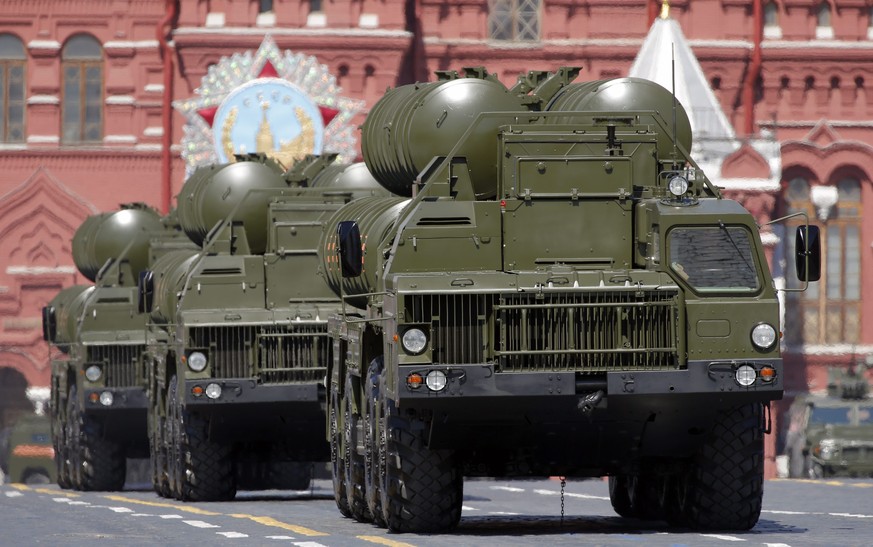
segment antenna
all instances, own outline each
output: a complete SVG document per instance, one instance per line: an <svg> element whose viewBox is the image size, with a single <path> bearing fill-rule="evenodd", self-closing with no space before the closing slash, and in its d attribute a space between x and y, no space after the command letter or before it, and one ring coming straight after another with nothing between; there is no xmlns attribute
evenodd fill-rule
<svg viewBox="0 0 873 547"><path fill-rule="evenodd" d="M671 83L672 87L671 91L672 97L672 126L673 150L672 155L674 163L672 168L677 170L676 161L678 155L677 150L677 123L676 119L677 103L676 95L675 72L675 43L671 43Z"/></svg>

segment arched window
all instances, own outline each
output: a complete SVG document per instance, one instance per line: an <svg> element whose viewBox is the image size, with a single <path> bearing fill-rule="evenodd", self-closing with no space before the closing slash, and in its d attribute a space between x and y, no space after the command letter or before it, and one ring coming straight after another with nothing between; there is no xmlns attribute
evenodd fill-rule
<svg viewBox="0 0 873 547"><path fill-rule="evenodd" d="M80 34L70 38L62 49L62 72L63 90L62 113L62 139L65 144L93 143L102 141L103 133L103 52L99 43L91 36Z"/></svg>
<svg viewBox="0 0 873 547"><path fill-rule="evenodd" d="M778 39L782 38L782 34L778 18L778 5L772 1L766 3L764 7L764 37L771 39Z"/></svg>
<svg viewBox="0 0 873 547"><path fill-rule="evenodd" d="M0 143L20 143L24 141L25 97L25 64L26 60L25 49L20 39L10 34L0 34Z"/></svg>
<svg viewBox="0 0 873 547"><path fill-rule="evenodd" d="M823 39L832 39L834 36L831 24L831 6L826 2L822 2L818 7L816 13L816 38Z"/></svg>
<svg viewBox="0 0 873 547"><path fill-rule="evenodd" d="M824 345L853 344L860 342L861 254L861 184L856 177L843 177L834 185L812 186L803 177L790 180L785 193L786 213L807 212L810 222L820 227L822 248L822 277L818 283L811 283L804 293L788 293L786 320L786 341L790 344ZM789 287L798 287L793 262L793 226L789 236L785 238Z"/></svg>
<svg viewBox="0 0 873 547"><path fill-rule="evenodd" d="M489 0L488 29L490 39L508 41L538 41L540 36L541 0Z"/></svg>

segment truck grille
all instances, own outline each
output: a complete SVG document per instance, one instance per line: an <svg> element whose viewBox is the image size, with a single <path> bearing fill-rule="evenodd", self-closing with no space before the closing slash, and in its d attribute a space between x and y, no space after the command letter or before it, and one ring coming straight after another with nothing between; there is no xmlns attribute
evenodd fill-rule
<svg viewBox="0 0 873 547"><path fill-rule="evenodd" d="M190 332L191 348L202 348L208 352L213 378L257 378L261 384L281 384L320 381L326 372L326 365L331 358L331 347L326 328L326 323L293 325L288 328L275 326L217 327L193 327Z"/></svg>
<svg viewBox="0 0 873 547"><path fill-rule="evenodd" d="M87 347L87 363L101 363L104 374L104 382L106 387L120 388L125 387L139 387L144 385L144 380L139 373L139 364L145 349L145 345L100 345Z"/></svg>
<svg viewBox="0 0 873 547"><path fill-rule="evenodd" d="M526 293L495 295L417 295L407 298L407 317L412 322L430 324L434 362L449 364L470 364L494 361L500 371L571 371L591 373L619 370L658 370L679 368L677 291L631 290Z"/></svg>

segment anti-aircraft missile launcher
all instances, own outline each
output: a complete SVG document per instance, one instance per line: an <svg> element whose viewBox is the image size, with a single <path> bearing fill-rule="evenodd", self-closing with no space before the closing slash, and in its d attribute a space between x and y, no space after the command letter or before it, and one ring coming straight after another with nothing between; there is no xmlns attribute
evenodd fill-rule
<svg viewBox="0 0 873 547"><path fill-rule="evenodd" d="M327 332L327 316L341 308L339 299L318 276L317 245L324 220L343 204L362 196L387 195L362 165L334 165L335 155L305 158L287 170L263 155L238 156L235 162L203 167L193 173L178 196L179 224L201 248L197 253L182 251L165 254L140 281L142 308L150 314L149 330L151 454L157 463L153 483L158 494L183 500L219 500L233 498L237 489L308 488L313 461L327 461L328 446L324 438L324 375L333 350Z"/></svg>
<svg viewBox="0 0 873 547"><path fill-rule="evenodd" d="M147 456L145 376L143 356L145 345L145 316L137 311L137 276L149 265L150 253L155 253L155 241L172 239L173 234L154 210L141 204L128 204L116 211L90 216L77 230L73 239L73 259L80 272L95 284L89 287L77 286L62 290L43 311L44 337L53 345L68 355L68 359L52 361L51 405L53 434L58 464L58 481L61 486L84 490L119 490L124 486L127 459Z"/></svg>
<svg viewBox="0 0 873 547"><path fill-rule="evenodd" d="M328 439L332 446L335 494L340 512L401 532L440 532L453 528L460 519L464 476L609 476L612 505L621 516L660 519L699 529L745 530L755 525L760 514L763 484L763 442L769 402L782 396L778 301L755 220L739 203L723 197L689 155L692 137L687 115L669 91L634 77L573 84L577 70L568 68L552 74L530 72L508 89L478 68L463 77L443 72L437 82L392 89L373 107L362 128L365 164L383 186L412 199L368 198L342 207L327 222L319 248L326 280L349 305L329 322L335 351L328 373ZM799 230L797 270L810 282L818 279L817 230L806 225Z"/></svg>

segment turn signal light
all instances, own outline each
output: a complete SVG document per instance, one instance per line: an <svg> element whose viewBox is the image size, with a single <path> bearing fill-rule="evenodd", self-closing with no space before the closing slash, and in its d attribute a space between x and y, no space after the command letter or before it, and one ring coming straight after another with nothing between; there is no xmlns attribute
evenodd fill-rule
<svg viewBox="0 0 873 547"><path fill-rule="evenodd" d="M424 380L420 373L411 373L407 378L407 384L408 388L413 389L419 389L422 385Z"/></svg>

